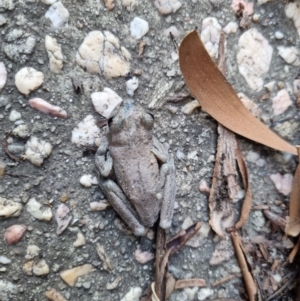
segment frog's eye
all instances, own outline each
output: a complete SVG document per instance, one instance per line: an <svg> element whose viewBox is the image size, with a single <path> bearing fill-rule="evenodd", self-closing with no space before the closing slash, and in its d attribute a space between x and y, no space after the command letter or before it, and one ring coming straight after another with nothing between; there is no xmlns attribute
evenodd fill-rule
<svg viewBox="0 0 300 301"><path fill-rule="evenodd" d="M148 113L144 114L142 118L142 122L145 127L145 128L150 129L152 129L154 124L154 116L152 114Z"/></svg>

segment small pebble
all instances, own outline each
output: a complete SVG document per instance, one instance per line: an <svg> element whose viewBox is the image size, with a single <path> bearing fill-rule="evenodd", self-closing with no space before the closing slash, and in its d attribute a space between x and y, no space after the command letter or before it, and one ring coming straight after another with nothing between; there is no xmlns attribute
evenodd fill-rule
<svg viewBox="0 0 300 301"><path fill-rule="evenodd" d="M22 210L22 205L9 199L7 199L0 197L0 217L8 218L9 217L14 217L19 216Z"/></svg>
<svg viewBox="0 0 300 301"><path fill-rule="evenodd" d="M45 206L37 201L36 200L35 198L31 198L26 205L26 210L34 217L39 220L48 221L50 221L51 220L53 215L50 207Z"/></svg>
<svg viewBox="0 0 300 301"><path fill-rule="evenodd" d="M15 224L17 225L13 225L7 228L4 233L4 239L7 244L10 245L16 244L19 240L20 241L24 234L26 230L26 226L24 225L19 225Z"/></svg>
<svg viewBox="0 0 300 301"><path fill-rule="evenodd" d="M89 115L85 117L83 121L82 121L73 129L72 134L71 142L75 144L79 147L86 146L95 146L93 145L99 146L101 141L100 136L100 130L96 124L96 119L91 115Z"/></svg>
<svg viewBox="0 0 300 301"><path fill-rule="evenodd" d="M6 264L10 264L11 262L11 260L5 256L0 256L0 263L6 265Z"/></svg>
<svg viewBox="0 0 300 301"><path fill-rule="evenodd" d="M46 18L50 19L51 22L54 28L58 28L63 27L68 25L69 13L68 11L61 2L58 1L58 2L52 4L48 10L45 15Z"/></svg>
<svg viewBox="0 0 300 301"><path fill-rule="evenodd" d="M63 271L60 273L60 277L70 286L74 286L76 282L78 277L86 275L92 272L93 270L93 266L89 264L85 264L85 265L78 266L74 268Z"/></svg>
<svg viewBox="0 0 300 301"><path fill-rule="evenodd" d="M85 245L85 239L84 235L80 232L78 232L77 235L76 241L73 243L74 247L80 247L84 245Z"/></svg>
<svg viewBox="0 0 300 301"><path fill-rule="evenodd" d="M9 120L13 122L21 118L21 113L17 112L16 110L12 110L9 117Z"/></svg>
<svg viewBox="0 0 300 301"><path fill-rule="evenodd" d="M278 31L276 31L275 34L275 38L279 40L282 39L283 39L284 36L282 32Z"/></svg>
<svg viewBox="0 0 300 301"><path fill-rule="evenodd" d="M7 79L7 71L5 66L3 62L0 62L0 91L1 91L5 84ZM1 19L0 17L0 21L1 23ZM1 14L0 16L1 18Z"/></svg>
<svg viewBox="0 0 300 301"><path fill-rule="evenodd" d="M40 85L41 86L44 80L44 74L41 72L36 70L36 69L29 67L24 67L16 73L15 78L15 84L20 93L21 93L27 96L33 91L37 89Z"/></svg>
<svg viewBox="0 0 300 301"><path fill-rule="evenodd" d="M83 175L80 179L81 186L82 185L87 188L92 186L93 185L98 185L98 181L96 177L95 177L90 174L88 175Z"/></svg>
<svg viewBox="0 0 300 301"><path fill-rule="evenodd" d="M149 30L149 27L148 22L138 17L136 17L131 21L130 26L130 28L131 36L136 39L140 39L145 35L146 35Z"/></svg>
<svg viewBox="0 0 300 301"><path fill-rule="evenodd" d="M106 118L109 119L114 109L122 102L122 98L114 91L112 89L104 87L103 92L92 92L91 97L95 110L100 114ZM137 79L137 83L138 85L138 81ZM126 85L127 87L127 82Z"/></svg>
<svg viewBox="0 0 300 301"><path fill-rule="evenodd" d="M119 301L139 301L140 299L140 297L142 293L142 288L138 287L134 287L130 289L130 291Z"/></svg>

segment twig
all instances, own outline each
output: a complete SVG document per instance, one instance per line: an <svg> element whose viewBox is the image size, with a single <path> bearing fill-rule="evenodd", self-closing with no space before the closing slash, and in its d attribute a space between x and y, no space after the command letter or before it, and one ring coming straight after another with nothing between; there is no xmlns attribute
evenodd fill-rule
<svg viewBox="0 0 300 301"><path fill-rule="evenodd" d="M224 277L217 281L212 284L212 287L216 287L217 286L233 279L234 277L235 279L235 275L230 275L225 277Z"/></svg>

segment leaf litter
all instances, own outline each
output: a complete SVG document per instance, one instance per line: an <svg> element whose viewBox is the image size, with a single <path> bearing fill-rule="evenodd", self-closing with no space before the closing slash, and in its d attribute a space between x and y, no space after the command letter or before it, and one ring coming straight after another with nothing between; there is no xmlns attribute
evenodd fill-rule
<svg viewBox="0 0 300 301"><path fill-rule="evenodd" d="M299 147L292 146L270 130L246 109L231 86L223 76L225 56L224 51L218 64L223 68L219 70L205 49L196 31L192 31L184 38L179 49L179 62L184 79L192 95L197 99L204 110L220 123L218 128L219 136L215 167L209 203L211 212L210 223L217 234L224 237L226 233L226 220L233 224L233 212L228 181L219 176L224 174L223 162L225 157L220 148L224 147L225 142L221 142L221 125L230 133L234 135L230 130L239 135L277 150L300 155ZM284 249L287 245L287 238L279 234L276 239L268 240L263 236L255 241L247 243L245 249L237 230L242 228L248 217L252 206L252 197L249 182L249 176L245 161L236 141L232 137L235 158L237 162L245 191L245 195L239 219L231 229L229 229L236 255L241 269L249 300L271 300L283 293L296 277L296 272L288 274L282 278L286 267L276 259L271 259L267 248ZM265 215L278 229L268 235L274 238L275 234L285 229L287 234L293 236L298 236L300 232L300 169L298 165L293 181L287 224L283 217L271 211L268 206L253 206L257 209L264 210ZM292 264L300 247L300 238L289 256L288 261ZM267 263L259 275L254 274L253 267L263 262ZM212 220L217 216L219 220L219 225ZM219 217L217 208L220 216L225 211L224 217ZM265 270L270 263L270 271ZM226 277L219 282L227 281ZM253 260L249 261L250 253ZM221 211L218 206L223 205ZM238 173L233 173L235 178ZM219 285L217 281L214 285ZM285 239L286 243L282 244Z"/></svg>

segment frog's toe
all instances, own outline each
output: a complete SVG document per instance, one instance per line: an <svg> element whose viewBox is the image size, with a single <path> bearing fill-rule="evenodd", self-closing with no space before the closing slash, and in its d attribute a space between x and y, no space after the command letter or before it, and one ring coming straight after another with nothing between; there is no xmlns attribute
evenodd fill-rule
<svg viewBox="0 0 300 301"><path fill-rule="evenodd" d="M172 221L168 220L161 220L160 223L160 227L164 229L167 229L171 227Z"/></svg>
<svg viewBox="0 0 300 301"><path fill-rule="evenodd" d="M146 234L146 230L144 226L143 228L142 224L140 227L137 227L133 230L134 234L134 235L138 236L142 236Z"/></svg>

